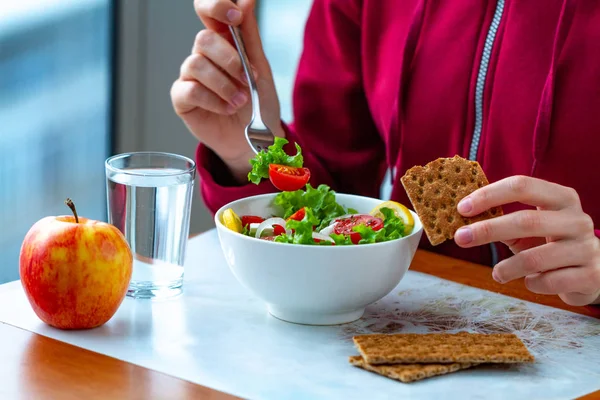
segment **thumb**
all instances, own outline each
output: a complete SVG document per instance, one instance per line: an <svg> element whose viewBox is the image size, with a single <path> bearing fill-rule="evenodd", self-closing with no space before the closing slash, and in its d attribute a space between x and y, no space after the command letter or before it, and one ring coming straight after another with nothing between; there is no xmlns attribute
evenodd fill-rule
<svg viewBox="0 0 600 400"><path fill-rule="evenodd" d="M243 19L240 25L239 25L244 43L250 62L254 68L256 68L259 76L261 75L264 77L270 73L270 67L264 51L261 39L257 20L255 12L255 8L256 0L238 0L236 5L242 10Z"/></svg>

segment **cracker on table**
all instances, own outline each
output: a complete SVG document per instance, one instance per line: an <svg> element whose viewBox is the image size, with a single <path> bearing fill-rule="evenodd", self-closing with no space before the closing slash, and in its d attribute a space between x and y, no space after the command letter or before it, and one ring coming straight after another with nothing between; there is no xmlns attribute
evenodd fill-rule
<svg viewBox="0 0 600 400"><path fill-rule="evenodd" d="M533 362L534 358L523 343L516 335L508 333L487 334L461 332L452 334L448 333L416 334L375 334L356 336L352 339L366 363L374 365L381 364L438 363L514 363Z"/></svg>
<svg viewBox="0 0 600 400"><path fill-rule="evenodd" d="M470 161L457 155L452 158L439 158L423 166L415 166L409 169L401 178L401 182L415 211L423 224L423 228L431 244L435 246L449 239L453 239L456 230L462 226L499 216L503 214L502 208L498 206L473 217L464 217L458 213L456 206L460 200L479 188L488 185L489 183L479 163L475 161Z"/></svg>
<svg viewBox="0 0 600 400"><path fill-rule="evenodd" d="M458 371L476 365L471 363L430 364L404 364L382 365L372 365L365 362L362 356L351 356L349 359L350 364L368 371L376 373L383 376L403 382L408 383L436 376L443 375Z"/></svg>

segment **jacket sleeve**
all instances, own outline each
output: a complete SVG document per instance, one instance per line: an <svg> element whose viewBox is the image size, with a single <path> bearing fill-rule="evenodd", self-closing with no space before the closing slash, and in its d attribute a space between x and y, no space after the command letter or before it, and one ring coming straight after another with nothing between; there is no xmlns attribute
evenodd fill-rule
<svg viewBox="0 0 600 400"><path fill-rule="evenodd" d="M315 0L308 18L305 31L303 52L298 67L293 96L294 123L284 126L289 142L290 154L294 154L293 145L296 141L302 148L306 165L311 171L311 185L327 184L339 192L378 197L380 184L385 173L384 145L370 114L362 83L361 62L361 0ZM264 181L258 185L250 183L237 186L228 175L226 167L211 150L200 144L196 156L202 197L209 210L214 213L220 207L239 198L276 191L269 181Z"/></svg>

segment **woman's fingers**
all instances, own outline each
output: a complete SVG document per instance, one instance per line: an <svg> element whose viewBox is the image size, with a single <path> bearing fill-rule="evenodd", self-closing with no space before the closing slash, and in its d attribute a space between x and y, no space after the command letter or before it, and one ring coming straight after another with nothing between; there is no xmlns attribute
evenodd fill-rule
<svg viewBox="0 0 600 400"><path fill-rule="evenodd" d="M234 83L232 79L221 70L214 65L208 58L200 54L193 54L186 59L181 68L181 80L195 80L235 108L239 108L245 105L248 100L248 94Z"/></svg>
<svg viewBox="0 0 600 400"><path fill-rule="evenodd" d="M573 292L567 293L560 293L559 296L565 303L574 306L584 306L592 304L600 304L600 290L595 293L589 294L585 294Z"/></svg>
<svg viewBox="0 0 600 400"><path fill-rule="evenodd" d="M235 113L235 109L209 89L197 81L191 80L186 80L178 79L173 85L171 89L171 96L176 113L181 117L197 108L201 108L211 112L223 115L230 115Z"/></svg>
<svg viewBox="0 0 600 400"><path fill-rule="evenodd" d="M196 12L206 27L212 30L221 32L227 29L227 25L238 25L242 22L243 16L240 7L230 0L194 0L194 7Z"/></svg>
<svg viewBox="0 0 600 400"><path fill-rule="evenodd" d="M460 201L457 208L460 213L465 216L472 216L477 215L493 207L500 206L511 203L516 202L533 206L548 210L558 210L568 208L572 208L578 211L582 210L576 190L540 179L524 176L512 176L482 187Z"/></svg>
<svg viewBox="0 0 600 400"><path fill-rule="evenodd" d="M565 241L552 242L525 250L513 256L502 261L495 266L493 270L493 278L500 283L505 283L519 278L568 266L578 266L587 262L594 251L594 247L591 241L563 240Z"/></svg>
<svg viewBox="0 0 600 400"><path fill-rule="evenodd" d="M230 0L195 0L194 5L196 12L208 30L218 34L224 34L225 38L230 38L229 29L229 25L240 27L241 32L249 59L251 64L255 65L260 75L268 70L269 65L264 52L259 32L258 23L255 14L255 10L256 0L237 0L235 3ZM236 77L239 75L231 75Z"/></svg>
<svg viewBox="0 0 600 400"><path fill-rule="evenodd" d="M525 279L525 285L531 291L538 294L546 294L550 295L576 293L583 295L596 295L600 286L600 267L596 265L592 266L578 267L572 267L564 268L527 276Z"/></svg>
<svg viewBox="0 0 600 400"><path fill-rule="evenodd" d="M455 240L458 245L464 247L471 247L494 242L510 241L521 238L536 237L553 237L568 238L581 236L582 232L588 233L591 220L586 214L557 211L525 210L474 223L460 228L455 235Z"/></svg>
<svg viewBox="0 0 600 400"><path fill-rule="evenodd" d="M522 238L509 240L502 242L507 245L514 255L523 251L535 247L540 246L547 243L546 237L531 237L529 238Z"/></svg>
<svg viewBox="0 0 600 400"><path fill-rule="evenodd" d="M248 84L243 66L237 50L231 40L227 25L239 25L244 44L259 91L268 98L274 90L270 67L263 48L255 13L255 0L238 0L235 5L231 0L196 0L195 5L196 10L203 20L208 28L198 33L191 53L202 55L212 62L214 66L223 71L237 84L245 88ZM244 95L238 92L232 93L229 85L215 88L215 85L223 85L222 79L218 82L201 81L199 82L213 90L226 101L237 107L248 100L245 96L250 96L244 89ZM211 72L212 77L217 79L216 74ZM199 65L206 69L210 69L205 65ZM194 77L199 74L190 74Z"/></svg>
<svg viewBox="0 0 600 400"><path fill-rule="evenodd" d="M192 54L201 54L210 60L216 66L226 72L229 76L245 86L247 86L245 75L239 55L236 50L225 38L213 31L207 30L202 30L197 35L193 45ZM254 71L255 79L257 76L256 70Z"/></svg>

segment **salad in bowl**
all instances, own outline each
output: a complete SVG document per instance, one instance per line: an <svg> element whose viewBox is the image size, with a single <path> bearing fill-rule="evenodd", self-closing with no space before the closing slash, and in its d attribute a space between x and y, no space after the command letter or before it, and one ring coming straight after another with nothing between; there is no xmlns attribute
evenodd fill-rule
<svg viewBox="0 0 600 400"><path fill-rule="evenodd" d="M268 152L261 152L251 162L253 168L249 175L249 180L257 184L263 179L268 177L276 188L283 190L273 198L273 204L278 210L276 214L271 213L247 214L239 215L231 208L225 209L222 214L221 221L225 226L235 232L258 239L290 244L329 246L342 245L359 245L383 242L401 238L410 234L414 228L414 216L403 204L391 201L384 201L377 205L367 213L342 205L337 201L335 192L328 186L322 184L315 188L309 183L310 171L302 166L301 148L297 147L298 153L294 156L289 156L282 150L288 140L277 138L274 145L270 147Z"/></svg>
<svg viewBox="0 0 600 400"><path fill-rule="evenodd" d="M247 197L226 204L217 211L214 218L221 247L226 261L235 278L254 295L264 301L271 315L288 322L315 325L327 325L351 322L361 317L367 306L381 299L396 287L408 269L418 246L423 230L421 222L415 213L398 203L362 196L335 192L326 185L312 186L305 177L310 173L302 170L302 160L294 159L295 165L291 165L287 155L276 156L283 143L281 139L266 152L260 152L254 160L250 180L256 184L268 178L280 192ZM302 176L302 180L288 179L287 175Z"/></svg>

